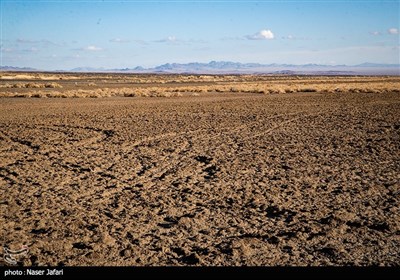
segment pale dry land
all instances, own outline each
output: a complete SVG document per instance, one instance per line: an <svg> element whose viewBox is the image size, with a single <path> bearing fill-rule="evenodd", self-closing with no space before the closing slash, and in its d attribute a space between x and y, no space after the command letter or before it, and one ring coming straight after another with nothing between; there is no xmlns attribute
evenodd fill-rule
<svg viewBox="0 0 400 280"><path fill-rule="evenodd" d="M237 93L277 94L303 92L338 93L343 92L360 93L374 93L395 92L400 93L400 76L314 76L238 75L184 75L172 74L168 75L144 74L112 74L44 73L24 73L0 72L0 97L69 98L67 97L86 98L113 97L117 96L126 97L173 97L185 95L198 95L202 93L228 92Z"/></svg>
<svg viewBox="0 0 400 280"><path fill-rule="evenodd" d="M199 92L199 96L183 92L181 97L162 98L116 97L95 99L73 98L0 98L0 203L1 211L0 234L2 245L17 249L26 244L30 250L27 257L20 260L22 265L127 265L131 266L154 265L263 265L375 265L400 266L400 97L399 92L323 92L276 94ZM60 83L64 89L76 86Z"/></svg>

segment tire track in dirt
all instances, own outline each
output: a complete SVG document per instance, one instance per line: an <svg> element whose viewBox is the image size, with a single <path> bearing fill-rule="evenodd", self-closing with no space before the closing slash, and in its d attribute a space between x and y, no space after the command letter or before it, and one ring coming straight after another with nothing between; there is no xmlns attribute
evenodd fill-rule
<svg viewBox="0 0 400 280"><path fill-rule="evenodd" d="M187 160L195 157L196 153L190 151L191 143L197 140L208 141L223 137L229 137L229 135L234 135L239 132L244 128L251 128L258 127L258 123L255 121L250 123L238 126L234 129L227 128L219 131L219 135L213 134L207 134L207 137L199 133L208 131L205 129L200 129L193 131L178 133L170 133L158 135L134 142L133 144L125 144L122 148L122 150L126 150L127 146L131 149L142 145L146 143L170 137L175 137L177 136L184 141L175 141L179 143L180 147L174 151L174 153L161 159L159 158L153 160L153 161L165 163L154 168L148 167L131 181L145 185L152 181L157 180L165 174L169 174L177 168L177 165ZM54 127L69 128L80 130L80 129L104 133L103 132L104 130L96 128L66 125L54 125ZM85 139L73 144L83 145L103 140L107 138L99 135L88 139ZM77 198L77 201L81 201L97 193L102 192L102 190L94 189ZM293 115L301 115L305 112L298 112L300 113L284 114L275 115L263 120L273 120L281 117L285 117ZM305 116L303 115L284 122L264 132L267 133L282 126L283 125ZM129 181L119 179L117 174L111 172L113 180L120 182L122 185L126 185L130 183ZM104 198L110 197L121 191L119 188L112 190L108 190L106 195L102 194L103 199ZM70 169L76 167L75 165L71 167L66 163L55 161L56 164L64 168ZM222 143L217 147L226 146L226 143ZM192 164L189 163L182 167L186 168ZM104 170L102 171L98 171L97 174L106 172ZM178 164L172 164L178 160L179 158ZM197 166L196 161L192 165ZM192 134L195 137L189 138ZM110 166L109 170L114 166ZM255 135L252 138L259 136ZM144 165L142 162L142 168ZM137 157L142 158L142 156Z"/></svg>
<svg viewBox="0 0 400 280"><path fill-rule="evenodd" d="M175 140L174 142L180 143L180 148L176 149L172 155L163 158L153 159L153 161L161 162L165 163L153 168L146 168L142 174L134 178L131 184L137 184L145 186L147 184L153 181L158 180L167 174L171 174L180 164L189 159L194 159L197 154L190 151L190 143L191 143L197 140L207 141L211 141L214 139L221 138L222 135L206 134L207 136L197 134L201 131L207 131L207 129L199 129L199 130L187 132L179 133L162 134L154 137L148 138L143 141L138 141L133 144L125 144L123 148L127 149L127 146L132 147L138 147L138 143L143 144L149 141L154 141L168 137L177 136L182 139L183 139L184 145L179 141ZM270 117L263 120L273 120L280 117L285 117L294 115L298 117L285 121L280 125L274 127L271 130L275 129L302 117L306 117L308 115L303 115L304 111L288 114L281 114ZM254 128L258 126L256 121L249 124L245 124L232 129L227 128L223 130L225 136L232 135L236 135L236 133L241 132L243 128L248 127ZM103 198L108 198L113 196L122 190L118 189L114 189L112 190L108 190L106 195L102 195ZM189 164L180 168L188 168L192 164L195 168L199 162L193 161L194 162ZM127 181L119 180L117 175L114 177L123 185L130 184ZM217 149L228 144L223 143L213 147L213 148ZM212 165L212 163L204 165L203 170ZM195 137L189 140L188 135L194 135ZM91 196L93 194L86 194L85 197ZM253 127L252 124L256 124ZM193 168L193 173L195 169Z"/></svg>
<svg viewBox="0 0 400 280"><path fill-rule="evenodd" d="M127 152L133 148L138 147L146 143L170 137L177 137L175 136L187 138L188 135L195 135L201 132L207 132L209 129L203 128L201 129L193 130L191 131L167 133L157 135L140 140L133 143L124 143L121 148L125 152ZM244 124L233 129L229 128L222 129L222 131L218 131L224 133L225 131L229 132L226 134L232 134L236 133L240 131L244 128L248 128L250 124ZM266 119L267 120L271 120L276 118L302 114L304 112L299 112L301 113L283 114L276 115ZM212 140L220 137L220 135L212 135L208 134L207 140ZM197 140L203 136L199 136L192 139ZM184 150L184 148L178 151L178 153ZM255 121L252 123L256 123ZM253 126L256 127L258 126Z"/></svg>
<svg viewBox="0 0 400 280"><path fill-rule="evenodd" d="M302 111L297 113L287 114L283 114L268 118L263 120L272 120L280 117L297 116L288 120L282 121L268 129L256 134L249 137L242 137L240 140L241 143L247 142L250 140L277 130L288 124L295 124L295 122L301 119L318 116L329 111L325 110L321 110L315 113L303 114L307 111ZM207 137L207 141L219 138L232 137L239 136L235 133L240 132L242 127L251 127L250 131L255 127L257 130L259 126L257 125L253 127L248 124L247 125L241 126L234 130L229 132L224 135L214 135ZM199 172L203 174L205 170L210 170L211 173L218 172L219 168L215 166L213 162L209 162L203 166ZM213 154L215 150L220 150L228 145L227 140L214 146L212 146L212 150L205 153ZM188 159L193 159L197 156L195 152L189 152L178 159L180 163ZM192 163L193 169L192 177L202 178L197 173L195 174L197 163ZM234 151L235 155L239 157L252 151ZM169 170L174 170L176 167L176 165L167 165L164 167L168 167L163 174L168 173ZM145 182L153 181L155 178L157 181L160 174L155 175L155 171L152 175L152 178L150 178ZM243 133L244 135L248 135L250 133ZM223 180L223 177L219 177L220 180ZM252 122L251 124L258 123L256 122ZM183 166L187 168L189 166ZM159 169L158 172L162 172ZM174 158L175 160L178 158Z"/></svg>
<svg viewBox="0 0 400 280"><path fill-rule="evenodd" d="M78 142L77 144L84 145L88 145L92 143L96 143L107 140L113 136L115 132L114 130L108 129L102 129L94 127L82 126L76 126L68 125L62 124L64 125L53 125L56 127L63 127L75 129L79 129L93 131L99 133L100 133L100 135L92 137L88 139L84 139Z"/></svg>
<svg viewBox="0 0 400 280"><path fill-rule="evenodd" d="M246 138L244 138L244 140L248 140L256 138L263 135L268 134L274 131L279 129L283 126L288 124L292 124L298 120L319 115L325 112L323 111L320 112L303 115L297 116L299 117L292 118L286 121L284 121L264 131L255 134L250 137Z"/></svg>
<svg viewBox="0 0 400 280"><path fill-rule="evenodd" d="M2 137L3 139L7 139L10 141L8 142L13 142L28 148L35 152L41 147L38 145L34 145L31 141L22 139L17 138L19 137L14 137L10 136L3 132L0 132L4 135Z"/></svg>
<svg viewBox="0 0 400 280"><path fill-rule="evenodd" d="M157 135L156 136L147 138L143 140L132 143L123 144L121 149L129 154L133 154L140 160L142 158L147 158L146 153L140 151L141 145L149 142L171 137L178 136L181 141L175 139L174 142L179 144L179 148L175 150L173 154L162 158L153 158L153 162L162 162L163 164L153 167L141 162L142 168L134 178L129 181L119 179L117 174L112 173L113 175L113 180L118 181L121 185L121 187L104 190L99 189L95 190L89 190L80 196L78 200L84 200L96 194L101 194L101 197L105 199L109 198L120 192L122 187L128 185L137 185L137 184L145 186L152 181L157 180L165 174L176 168L176 164L171 164L179 159L180 163L189 158L195 157L195 155L190 152L191 143L200 139L204 140L204 135L199 135L199 132L206 131L208 129L197 129L199 130L179 133L172 133ZM235 128L234 130L227 128L223 130L230 134L234 134L238 132L243 128L249 126L249 124L245 124ZM222 136L221 135L205 134L207 135L206 139L211 140ZM287 116L287 113L273 116L267 119L275 119L283 116ZM189 138L192 134L195 137ZM162 149L157 147L155 150Z"/></svg>
<svg viewBox="0 0 400 280"><path fill-rule="evenodd" d="M166 163L156 168L150 168L145 172L143 177L133 180L144 185L152 181L156 180L164 174L167 173L176 168L176 164L171 166L171 163L178 159L182 162L195 156L194 152L190 152L190 143L199 139L211 141L211 140L225 136L235 134L245 127L249 127L253 128L252 124L256 124L254 127L258 126L256 122L252 122L252 123L239 126L232 130L228 128L223 130L222 134L207 134L207 137L198 134L203 131L207 131L207 129L201 129L194 131L179 133L174 133L157 135L154 137L143 140L145 141L135 142L132 147L137 147L141 144L170 137L178 136L184 141L185 145L183 145L172 154L167 160L159 158L155 161L162 162ZM78 204L93 195L99 195L103 198L107 199L113 196L122 190L120 188L110 189L111 190L94 189L89 191L89 193L86 191L84 196L81 196L75 200L79 203ZM118 174L112 173L114 177L113 179L123 184L128 184L128 182L119 179ZM286 117L290 114L283 114L270 117L269 120L278 118L279 117ZM273 127L275 128L292 121L298 118L294 118L284 122L280 125ZM76 127L68 126L78 130L86 128L84 127ZM69 165L60 165L69 170ZM188 142L188 135L194 135ZM303 114L303 112L292 114L290 115L296 115ZM98 132L98 129L88 129ZM222 146L227 144L222 143ZM82 143L83 140L79 142Z"/></svg>

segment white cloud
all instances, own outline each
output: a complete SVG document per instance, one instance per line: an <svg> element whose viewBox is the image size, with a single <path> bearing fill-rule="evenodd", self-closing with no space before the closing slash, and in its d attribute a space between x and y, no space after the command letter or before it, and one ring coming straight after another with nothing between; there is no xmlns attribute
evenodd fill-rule
<svg viewBox="0 0 400 280"><path fill-rule="evenodd" d="M128 43L131 41L124 39L119 38L116 38L109 40L110 42L115 43Z"/></svg>
<svg viewBox="0 0 400 280"><path fill-rule="evenodd" d="M370 34L376 36L381 35L381 32L377 31L373 31L371 32L370 33Z"/></svg>
<svg viewBox="0 0 400 280"><path fill-rule="evenodd" d="M399 34L399 30L396 28L390 28L389 30L388 28L388 33L394 35L395 35Z"/></svg>
<svg viewBox="0 0 400 280"><path fill-rule="evenodd" d="M103 50L102 48L94 46L95 45L90 45L84 48L83 49L83 50L90 51L99 51Z"/></svg>
<svg viewBox="0 0 400 280"><path fill-rule="evenodd" d="M169 36L165 39L169 42L175 42L176 41L176 37L174 36Z"/></svg>
<svg viewBox="0 0 400 280"><path fill-rule="evenodd" d="M260 31L259 32L252 35L247 35L246 38L250 40L269 40L274 39L274 35L272 31L270 30L265 29Z"/></svg>

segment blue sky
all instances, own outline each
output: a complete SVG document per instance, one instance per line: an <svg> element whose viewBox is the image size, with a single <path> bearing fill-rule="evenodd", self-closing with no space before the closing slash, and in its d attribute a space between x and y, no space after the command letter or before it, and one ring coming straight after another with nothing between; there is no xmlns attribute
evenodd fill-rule
<svg viewBox="0 0 400 280"><path fill-rule="evenodd" d="M27 66L45 70L68 69L79 67L131 68L137 66L151 67L169 62L183 63L196 61L203 62L224 60L239 62L276 63L304 64L308 63L353 65L365 62L382 63L399 63L399 33L400 1L189 1L51 1L22 1L0 0L1 16L1 65L24 67Z"/></svg>

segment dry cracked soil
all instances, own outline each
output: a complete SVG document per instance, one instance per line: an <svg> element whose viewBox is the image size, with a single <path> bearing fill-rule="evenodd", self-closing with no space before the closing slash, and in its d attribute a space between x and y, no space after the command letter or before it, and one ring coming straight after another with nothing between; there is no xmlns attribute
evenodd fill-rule
<svg viewBox="0 0 400 280"><path fill-rule="evenodd" d="M37 99L4 98L0 100L0 191L1 223L0 234L3 245L15 251L25 244L29 249L27 256L19 260L21 265L112 266L185 266L189 265L210 266L277 266L373 265L400 266L400 195L400 95L396 93L341 93L333 94L305 93L274 95L216 93L172 98Z"/></svg>

